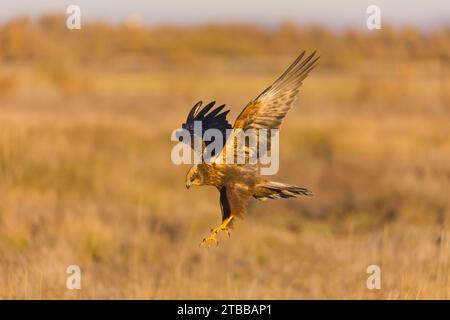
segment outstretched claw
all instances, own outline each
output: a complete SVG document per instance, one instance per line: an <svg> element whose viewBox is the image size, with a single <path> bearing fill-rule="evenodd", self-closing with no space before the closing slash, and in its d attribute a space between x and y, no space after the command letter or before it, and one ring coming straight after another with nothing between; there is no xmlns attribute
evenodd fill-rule
<svg viewBox="0 0 450 320"><path fill-rule="evenodd" d="M216 243L216 247L219 243L216 237L219 232L222 231L226 232L229 237L230 237L229 226L234 217L232 216L231 216L226 219L225 219L221 225L215 228L211 229L211 233L208 237L204 238L200 244L200 246L207 244L208 246L212 243Z"/></svg>
<svg viewBox="0 0 450 320"><path fill-rule="evenodd" d="M211 243L215 243L217 247L218 245L218 241L216 237L217 233L216 232L212 232L208 237L204 238L200 244L200 246L205 245L205 243L209 247Z"/></svg>

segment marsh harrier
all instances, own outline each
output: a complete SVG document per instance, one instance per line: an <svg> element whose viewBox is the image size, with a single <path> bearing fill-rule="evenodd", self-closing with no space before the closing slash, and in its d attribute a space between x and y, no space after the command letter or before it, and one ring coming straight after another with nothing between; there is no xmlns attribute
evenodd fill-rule
<svg viewBox="0 0 450 320"><path fill-rule="evenodd" d="M230 235L229 230L233 225L236 218L245 217L247 204L252 197L261 200L297 197L303 195L311 195L310 191L305 188L283 183L271 181L260 175L259 164L246 163L242 164L235 163L229 164L223 161L231 144L231 150L236 151L237 144L232 134L238 130L252 130L256 132L262 129L270 130L279 128L284 118L292 107L303 81L315 66L318 59L315 52L304 59L305 53L304 51L272 85L245 106L232 127L226 118L229 110L224 111L225 104L214 108L214 101L201 108L202 102L198 102L191 110L186 121L182 126L193 138L195 134L194 129L194 121L202 121L202 133L209 129L219 130L223 135L225 144L219 154L211 162L202 162L191 167L186 176L186 187L188 188L192 185L208 185L216 187L220 194L220 204L222 215L222 224L215 228L211 229L211 234L202 240L201 244L218 243L216 236L219 232L223 231ZM210 142L202 140L202 145L206 150ZM269 153L270 151L270 139L265 140ZM246 157L250 151L248 147L244 146ZM257 144L262 143L258 136ZM232 133L227 136L227 131Z"/></svg>

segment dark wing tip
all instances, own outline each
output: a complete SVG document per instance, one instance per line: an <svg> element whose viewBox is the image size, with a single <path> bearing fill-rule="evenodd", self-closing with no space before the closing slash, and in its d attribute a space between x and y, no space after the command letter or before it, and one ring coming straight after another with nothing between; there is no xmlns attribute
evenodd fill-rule
<svg viewBox="0 0 450 320"><path fill-rule="evenodd" d="M186 123L182 124L182 127L192 131L194 127L194 121L201 121L203 131L214 128L219 130L223 132L227 129L232 127L226 118L230 110L224 110L225 106L224 104L214 108L216 101L212 101L203 107L201 107L203 101L199 101L190 111L187 118Z"/></svg>
<svg viewBox="0 0 450 320"><path fill-rule="evenodd" d="M201 100L195 104L192 108L188 115L186 123L187 122L194 121L194 118L198 110L202 104L202 102Z"/></svg>
<svg viewBox="0 0 450 320"><path fill-rule="evenodd" d="M209 103L200 110L199 111L195 116L196 120L198 118L203 118L211 109L215 104L215 101L213 101Z"/></svg>

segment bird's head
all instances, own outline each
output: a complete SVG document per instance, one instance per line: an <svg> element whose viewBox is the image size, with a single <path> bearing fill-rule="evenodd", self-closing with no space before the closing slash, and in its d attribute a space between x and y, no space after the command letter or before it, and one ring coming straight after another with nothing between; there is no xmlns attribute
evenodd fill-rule
<svg viewBox="0 0 450 320"><path fill-rule="evenodd" d="M186 176L186 188L188 188L192 185L202 185L203 183L203 176L199 169L197 165L195 165L189 170Z"/></svg>

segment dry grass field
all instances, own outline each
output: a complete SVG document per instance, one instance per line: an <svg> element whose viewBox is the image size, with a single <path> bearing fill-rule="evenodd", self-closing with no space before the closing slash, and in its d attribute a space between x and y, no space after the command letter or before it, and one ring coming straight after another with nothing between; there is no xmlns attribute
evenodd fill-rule
<svg viewBox="0 0 450 320"><path fill-rule="evenodd" d="M268 32L248 26L211 26L186 30L168 27L152 31L96 25L74 32L58 28L58 17L39 22L23 21L1 26L0 73L0 299L101 299L106 298L171 299L450 299L450 54L448 29L426 38L406 29L401 35L406 48L416 48L406 53L394 46L391 37L375 39L363 34L337 35L316 29L296 30L292 25L268 42ZM198 244L212 226L221 221L217 191L207 187L186 189L183 180L189 167L172 165L170 133L182 124L190 107L199 100L227 103L233 121L245 104L274 80L301 50L318 48L322 62L306 81L298 101L281 128L280 173L272 179L307 187L314 192L314 197L280 201L252 202L247 219L238 222L229 239L221 234L218 248L199 248ZM66 290L66 268L75 263L82 269L82 290ZM382 273L382 290L367 290L367 266L380 265ZM128 40L126 49L120 47L123 38ZM356 42L346 51L348 41ZM430 42L442 44L431 48Z"/></svg>

